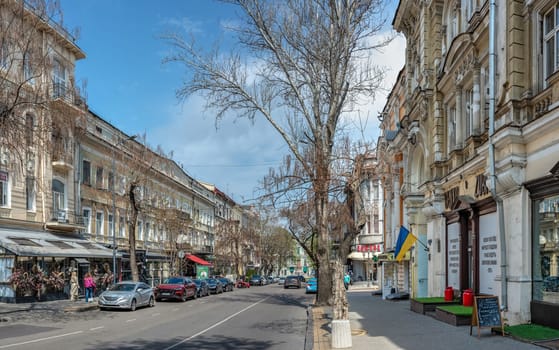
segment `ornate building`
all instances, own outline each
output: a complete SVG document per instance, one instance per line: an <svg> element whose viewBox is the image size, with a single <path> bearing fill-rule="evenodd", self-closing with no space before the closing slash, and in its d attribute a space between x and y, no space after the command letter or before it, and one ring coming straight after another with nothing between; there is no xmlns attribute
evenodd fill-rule
<svg viewBox="0 0 559 350"><path fill-rule="evenodd" d="M405 35L407 41L404 98L405 113L396 131L406 143L402 150L404 172L401 193L404 203L404 212L412 231L425 236L430 247L427 262L428 295L441 295L446 285L460 291L471 289L477 294L498 295L507 320L511 324L529 321L559 327L558 321L545 316L558 312L559 304L557 284L557 226L559 188L556 175L559 166L557 132L559 117L557 110L557 27L558 1L484 1L480 0L432 1L400 1L393 23L394 28ZM419 285L421 260L414 257L417 271L412 280L414 294L424 294Z"/></svg>

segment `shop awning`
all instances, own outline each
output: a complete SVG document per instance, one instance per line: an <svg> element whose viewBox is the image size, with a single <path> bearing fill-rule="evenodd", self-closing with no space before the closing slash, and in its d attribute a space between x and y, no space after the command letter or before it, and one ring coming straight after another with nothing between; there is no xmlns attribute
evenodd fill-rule
<svg viewBox="0 0 559 350"><path fill-rule="evenodd" d="M102 245L89 240L74 236L62 235L56 235L55 233L44 231L36 231L16 229L0 228L0 253L3 250L18 256L66 257L95 258L112 258L114 252L110 249L106 248ZM118 257L122 256L117 252Z"/></svg>
<svg viewBox="0 0 559 350"><path fill-rule="evenodd" d="M197 264L205 266L212 266L212 264L208 262L203 259L191 254L187 254L185 257L185 258L194 262Z"/></svg>

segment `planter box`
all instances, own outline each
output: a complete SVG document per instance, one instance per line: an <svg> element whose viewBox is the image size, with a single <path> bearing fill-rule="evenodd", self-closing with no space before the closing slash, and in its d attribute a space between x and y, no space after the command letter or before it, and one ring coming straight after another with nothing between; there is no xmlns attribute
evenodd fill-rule
<svg viewBox="0 0 559 350"><path fill-rule="evenodd" d="M471 325L471 315L467 316L461 315L457 315L446 311L439 308L436 308L435 313L435 318L441 321L452 325L457 326Z"/></svg>
<svg viewBox="0 0 559 350"><path fill-rule="evenodd" d="M444 305L455 305L459 304L459 300L455 301L445 302L446 301L438 302L424 302L418 301L414 299L410 299L410 310L421 314L425 314L428 312L435 312L436 308L436 307Z"/></svg>

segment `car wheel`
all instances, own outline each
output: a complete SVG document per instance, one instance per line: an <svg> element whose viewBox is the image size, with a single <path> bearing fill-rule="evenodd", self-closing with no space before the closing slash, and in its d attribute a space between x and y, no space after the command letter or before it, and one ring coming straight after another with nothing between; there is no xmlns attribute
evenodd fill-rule
<svg viewBox="0 0 559 350"><path fill-rule="evenodd" d="M155 301L153 297L150 297L148 305L150 306L148 307L154 307L155 305Z"/></svg>
<svg viewBox="0 0 559 350"><path fill-rule="evenodd" d="M196 290L193 294L193 298L194 300L197 299L198 295L198 293Z"/></svg>
<svg viewBox="0 0 559 350"><path fill-rule="evenodd" d="M154 299L158 302L159 302L163 299L159 298Z"/></svg>
<svg viewBox="0 0 559 350"><path fill-rule="evenodd" d="M181 300L182 302L186 302L187 299L186 292L185 290L182 295Z"/></svg>
<svg viewBox="0 0 559 350"><path fill-rule="evenodd" d="M131 301L130 310L131 311L135 311L136 309L136 299L134 299Z"/></svg>

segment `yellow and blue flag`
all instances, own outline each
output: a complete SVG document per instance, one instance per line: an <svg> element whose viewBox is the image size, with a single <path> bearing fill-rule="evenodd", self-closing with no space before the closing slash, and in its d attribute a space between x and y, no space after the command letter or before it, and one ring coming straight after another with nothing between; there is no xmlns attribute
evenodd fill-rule
<svg viewBox="0 0 559 350"><path fill-rule="evenodd" d="M399 262L401 261L408 250L410 249L417 239L412 233L403 226L401 226L394 253L395 259Z"/></svg>

